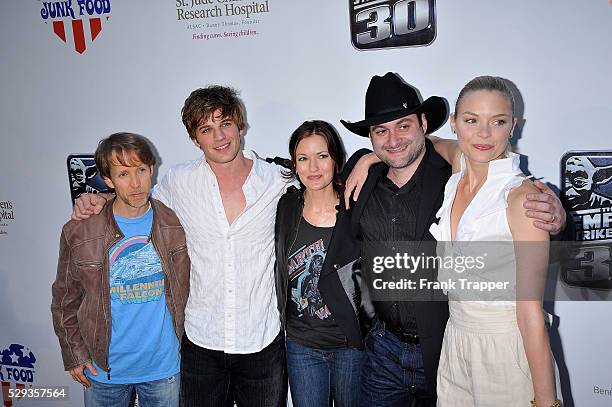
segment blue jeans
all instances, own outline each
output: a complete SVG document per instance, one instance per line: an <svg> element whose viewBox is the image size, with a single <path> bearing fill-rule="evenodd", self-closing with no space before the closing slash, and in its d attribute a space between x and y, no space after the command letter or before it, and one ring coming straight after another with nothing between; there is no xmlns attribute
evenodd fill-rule
<svg viewBox="0 0 612 407"><path fill-rule="evenodd" d="M85 407L128 407L131 398L132 392L135 388L140 407L178 407L179 403L180 383L180 376L178 373L172 376L158 380L132 384L107 384L90 380L91 386L84 391L84 395Z"/></svg>
<svg viewBox="0 0 612 407"><path fill-rule="evenodd" d="M385 330L382 323L376 322L366 338L366 361L362 370L362 406L367 407L375 406L382 407L400 406L405 407L435 407L435 402L427 393L427 386L420 344L410 344L402 342L393 334Z"/></svg>
<svg viewBox="0 0 612 407"><path fill-rule="evenodd" d="M354 407L358 406L361 370L366 353L353 348L330 351L318 350L287 339L287 360L288 374L293 407L330 407L330 398L333 398L335 407Z"/></svg>

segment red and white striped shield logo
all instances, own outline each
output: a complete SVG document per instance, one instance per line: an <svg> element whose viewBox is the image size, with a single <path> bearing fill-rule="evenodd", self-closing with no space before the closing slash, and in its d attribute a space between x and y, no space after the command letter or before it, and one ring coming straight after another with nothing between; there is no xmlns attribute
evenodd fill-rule
<svg viewBox="0 0 612 407"><path fill-rule="evenodd" d="M43 1L40 14L45 23L50 22L55 35L67 45L73 47L76 52L83 54L86 50L100 35L104 24L108 21L111 8L110 0L58 0L54 1Z"/></svg>
<svg viewBox="0 0 612 407"><path fill-rule="evenodd" d="M53 31L62 41L68 45L73 44L75 51L82 55L86 51L88 44L91 44L98 37L102 30L102 19L98 17L94 18L70 20L71 21L57 20L52 22Z"/></svg>

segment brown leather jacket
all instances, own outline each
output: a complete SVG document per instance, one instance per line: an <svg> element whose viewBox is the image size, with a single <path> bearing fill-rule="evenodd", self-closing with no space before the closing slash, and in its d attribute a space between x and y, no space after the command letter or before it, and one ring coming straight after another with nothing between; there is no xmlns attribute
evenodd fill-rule
<svg viewBox="0 0 612 407"><path fill-rule="evenodd" d="M68 370L94 360L104 371L109 372L108 359L108 352L111 330L109 271L108 250L124 236L114 220L111 202L107 203L99 215L95 215L84 221L71 221L64 225L61 237L57 276L52 288L52 301L51 308L55 332L59 339L64 366ZM167 308L173 317L175 331L180 343L184 330L184 311L189 291L190 260L188 256L184 231L175 214L158 200L150 199L154 213L152 232L150 237L160 259L164 275Z"/></svg>

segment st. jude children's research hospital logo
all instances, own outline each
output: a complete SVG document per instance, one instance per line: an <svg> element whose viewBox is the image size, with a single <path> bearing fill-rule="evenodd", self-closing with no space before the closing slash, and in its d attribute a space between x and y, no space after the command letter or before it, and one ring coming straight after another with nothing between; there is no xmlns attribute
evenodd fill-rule
<svg viewBox="0 0 612 407"><path fill-rule="evenodd" d="M571 286L612 290L612 151L585 151L583 152L568 152L561 158L561 166L562 200L575 226L576 232L575 240L581 242L578 246L577 253L571 253L574 260L563 272L563 280Z"/></svg>
<svg viewBox="0 0 612 407"><path fill-rule="evenodd" d="M108 21L111 9L111 4L110 0L64 0L60 1L43 2L40 11L40 16L45 23L51 22L53 30L56 36L69 46L73 45L76 52L83 54L86 50L88 45L98 38L102 30L103 19Z"/></svg>
<svg viewBox="0 0 612 407"><path fill-rule="evenodd" d="M36 358L32 352L24 346L19 344L13 344L0 351L0 380L2 388L3 400L3 406L8 407L12 406L12 401L9 395L9 389L13 388L22 389L33 384L35 376L35 366Z"/></svg>

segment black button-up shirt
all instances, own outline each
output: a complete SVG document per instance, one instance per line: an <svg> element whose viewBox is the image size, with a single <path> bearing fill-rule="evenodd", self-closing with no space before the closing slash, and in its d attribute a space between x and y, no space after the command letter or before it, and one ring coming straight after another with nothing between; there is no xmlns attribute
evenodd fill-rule
<svg viewBox="0 0 612 407"><path fill-rule="evenodd" d="M399 187L385 176L380 178L365 206L360 221L361 234L364 242L373 243L407 241L412 242L417 240L416 232L417 216L428 216L431 211L431 205L426 205L420 209L420 200L424 175L424 163L427 158L427 152L411 178L404 186ZM374 303L377 316L389 327L400 329L406 333L417 334L417 325L414 310L414 303L404 302L379 301ZM421 213L424 209L428 213Z"/></svg>

